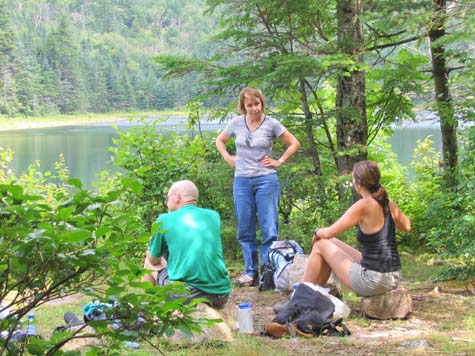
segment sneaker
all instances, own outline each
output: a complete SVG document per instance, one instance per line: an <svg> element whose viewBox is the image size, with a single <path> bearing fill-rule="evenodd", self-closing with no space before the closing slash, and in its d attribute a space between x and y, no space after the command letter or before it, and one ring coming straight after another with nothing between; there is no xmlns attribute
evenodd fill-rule
<svg viewBox="0 0 475 356"><path fill-rule="evenodd" d="M258 278L255 278L251 276L244 274L234 280L234 284L237 286L242 287L256 286L258 282Z"/></svg>

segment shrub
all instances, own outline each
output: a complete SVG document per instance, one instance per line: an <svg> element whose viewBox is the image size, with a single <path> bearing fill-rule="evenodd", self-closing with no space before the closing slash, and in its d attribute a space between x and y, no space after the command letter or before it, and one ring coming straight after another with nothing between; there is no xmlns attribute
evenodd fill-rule
<svg viewBox="0 0 475 356"><path fill-rule="evenodd" d="M32 355L50 355L58 351L64 343L73 338L79 337L80 330L58 333L49 339L26 339L22 342L12 342L12 336L27 314L35 308L52 300L76 293L84 293L97 300L115 302L118 306L106 321L90 323L95 330L94 337L105 336L105 346L110 350L120 348L122 340L135 337L170 334L177 328L189 332L199 330L203 321L193 320L189 314L196 310L194 303L183 305L181 300L171 301L167 295L170 289L184 291L178 283L166 288L154 288L148 283L138 282L144 273L142 266L144 252L150 233L136 212L124 207L121 200L122 194L140 193L141 187L137 182L129 179L122 181L119 188L100 194L83 189L81 182L76 179L62 180L60 176L68 173L62 169L57 176L47 175L59 181L53 184L33 167L17 181L7 169L8 161L0 163L0 229L0 298L1 310L6 317L0 320L0 328L3 332L0 341L0 354L22 355L26 350ZM140 312L145 320L140 330L113 329L107 326L118 316L123 323L135 322ZM99 354L100 346L89 354ZM5 154L7 161L11 157Z"/></svg>

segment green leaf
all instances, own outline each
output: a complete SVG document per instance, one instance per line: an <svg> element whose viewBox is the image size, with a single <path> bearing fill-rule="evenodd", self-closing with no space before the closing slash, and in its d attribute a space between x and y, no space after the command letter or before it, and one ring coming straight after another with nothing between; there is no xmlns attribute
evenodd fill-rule
<svg viewBox="0 0 475 356"><path fill-rule="evenodd" d="M113 287L109 287L105 292L106 296L110 297L111 296L117 296L121 294L125 289L124 287L116 286L111 286Z"/></svg>
<svg viewBox="0 0 475 356"><path fill-rule="evenodd" d="M64 232L63 237L64 241L68 243L76 243L80 242L85 241L91 237L91 233L90 231L82 230L73 230L75 231Z"/></svg>
<svg viewBox="0 0 475 356"><path fill-rule="evenodd" d="M98 237L103 237L105 236L110 232L114 230L109 226L101 226L98 230L97 228L96 235Z"/></svg>
<svg viewBox="0 0 475 356"><path fill-rule="evenodd" d="M44 347L37 343L28 343L27 346L28 351L30 354L39 356L44 355L45 352Z"/></svg>
<svg viewBox="0 0 475 356"><path fill-rule="evenodd" d="M83 187L81 180L77 178L71 178L67 180L68 183L75 187L79 189L82 189Z"/></svg>
<svg viewBox="0 0 475 356"><path fill-rule="evenodd" d="M74 206L70 206L63 208L62 206L58 211L59 218L63 221L68 221L72 214L75 209L75 207Z"/></svg>

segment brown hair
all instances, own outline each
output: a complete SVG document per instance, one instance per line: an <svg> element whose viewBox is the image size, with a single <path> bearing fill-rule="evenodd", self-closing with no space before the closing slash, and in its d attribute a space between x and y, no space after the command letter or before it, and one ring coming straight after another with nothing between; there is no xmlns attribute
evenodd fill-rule
<svg viewBox="0 0 475 356"><path fill-rule="evenodd" d="M372 195L382 207L385 213L389 211L389 199L386 190L382 187L380 183L381 177L380 169L376 163L372 161L367 160L365 161L361 161L356 163L353 168L353 178L356 183L366 188Z"/></svg>
<svg viewBox="0 0 475 356"><path fill-rule="evenodd" d="M259 99L261 103L262 107L262 111L264 112L265 106L265 99L262 93L259 89L252 87L247 87L243 89L242 89L239 95L238 110L241 114L245 114L246 112L244 102L246 97L255 97Z"/></svg>

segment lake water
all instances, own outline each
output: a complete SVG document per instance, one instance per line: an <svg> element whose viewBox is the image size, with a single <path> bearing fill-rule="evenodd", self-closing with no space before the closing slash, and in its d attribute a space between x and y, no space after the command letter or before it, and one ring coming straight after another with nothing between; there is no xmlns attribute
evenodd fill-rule
<svg viewBox="0 0 475 356"><path fill-rule="evenodd" d="M12 167L17 174L26 170L29 165L36 161L40 161L42 171L53 171L55 163L62 153L69 169L71 177L80 178L85 187L91 188L93 182L97 180L96 174L111 168L111 153L107 150L113 144L112 139L118 137L117 131L109 124L96 124L87 126L71 126L36 129L30 129L0 132L0 147L12 149L15 155ZM398 156L398 161L405 165L409 165L417 140L421 140L430 135L434 141L436 150L441 151L441 137L439 125L427 123L396 128L394 134L388 141L392 146L393 150ZM180 130L185 121L181 119L172 119L157 126L160 130ZM216 130L223 126L216 123L205 123L201 125L202 130ZM121 129L127 129L131 124L127 120L115 124Z"/></svg>

